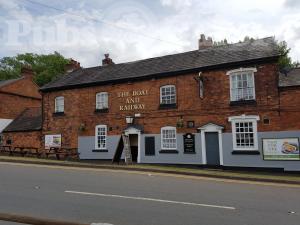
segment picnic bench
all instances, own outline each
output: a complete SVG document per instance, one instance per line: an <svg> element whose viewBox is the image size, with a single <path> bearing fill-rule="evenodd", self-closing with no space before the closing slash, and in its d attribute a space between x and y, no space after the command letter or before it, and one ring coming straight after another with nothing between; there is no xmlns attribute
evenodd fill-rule
<svg viewBox="0 0 300 225"><path fill-rule="evenodd" d="M13 156L15 154L21 155L23 158L26 155L34 155L38 157L40 157L42 153L41 152L39 149L40 148L30 147L21 147L19 146L13 147L9 145L3 145L5 146L0 146L0 152L3 153L9 153L10 156Z"/></svg>
<svg viewBox="0 0 300 225"><path fill-rule="evenodd" d="M71 148L63 147L59 148L55 147L51 147L50 149L46 149L45 152L44 152L47 158L52 155L54 155L58 161L59 160L62 158L67 159L70 157L74 158L73 157L77 158L79 157L79 153L77 152L77 148Z"/></svg>

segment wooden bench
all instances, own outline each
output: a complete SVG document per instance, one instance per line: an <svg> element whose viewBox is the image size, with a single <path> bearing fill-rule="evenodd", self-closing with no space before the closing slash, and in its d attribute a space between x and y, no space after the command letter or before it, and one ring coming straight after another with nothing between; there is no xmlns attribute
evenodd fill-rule
<svg viewBox="0 0 300 225"><path fill-rule="evenodd" d="M0 148L0 152L3 153L9 153L10 156L12 153L12 146L8 145L1 145Z"/></svg>
<svg viewBox="0 0 300 225"><path fill-rule="evenodd" d="M45 152L44 152L47 158L51 155L55 155L56 159L60 160L63 156L63 159L67 159L69 157L74 157L78 158L79 157L79 153L77 152L77 148L68 148L62 147L64 148L59 148L51 147L50 149L46 149Z"/></svg>
<svg viewBox="0 0 300 225"><path fill-rule="evenodd" d="M38 157L42 156L40 151L39 148L31 147L22 147L18 146L14 147L10 146L0 146L0 152L3 153L9 153L10 156L13 156L15 154L19 154L24 157L26 155L36 155Z"/></svg>

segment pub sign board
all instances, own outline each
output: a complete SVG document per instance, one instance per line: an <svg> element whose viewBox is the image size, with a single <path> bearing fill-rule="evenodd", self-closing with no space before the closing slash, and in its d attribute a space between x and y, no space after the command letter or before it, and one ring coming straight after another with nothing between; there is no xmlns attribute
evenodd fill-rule
<svg viewBox="0 0 300 225"><path fill-rule="evenodd" d="M195 135L191 133L187 133L183 135L183 136L184 152L187 153L195 153Z"/></svg>
<svg viewBox="0 0 300 225"><path fill-rule="evenodd" d="M264 160L300 160L299 143L299 139L297 138L265 138L267 139L263 139L263 156Z"/></svg>

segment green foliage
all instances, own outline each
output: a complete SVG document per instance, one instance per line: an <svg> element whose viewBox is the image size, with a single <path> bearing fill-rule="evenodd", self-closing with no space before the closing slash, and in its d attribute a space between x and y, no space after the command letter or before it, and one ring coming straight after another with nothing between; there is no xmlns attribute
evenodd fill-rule
<svg viewBox="0 0 300 225"><path fill-rule="evenodd" d="M0 80L4 80L16 78L20 77L21 69L22 65L30 65L35 73L34 81L40 86L42 86L47 83L61 76L65 73L65 65L69 63L69 59L64 58L62 55L57 52L52 53L54 54L43 55L33 54L34 53L19 54L13 57L5 57L0 60Z"/></svg>
<svg viewBox="0 0 300 225"><path fill-rule="evenodd" d="M287 43L284 41L278 42L277 40L277 43L281 57L279 58L279 62L278 62L280 70L281 69L286 69L286 70L294 68L299 66L300 64L299 62L293 62L291 58L292 57L289 57L290 48L288 48Z"/></svg>

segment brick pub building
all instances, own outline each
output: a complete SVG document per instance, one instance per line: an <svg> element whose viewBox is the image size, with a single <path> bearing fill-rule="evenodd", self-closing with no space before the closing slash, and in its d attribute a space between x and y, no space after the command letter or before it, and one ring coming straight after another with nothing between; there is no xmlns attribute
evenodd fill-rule
<svg viewBox="0 0 300 225"><path fill-rule="evenodd" d="M33 78L33 71L28 67L23 67L21 71L21 77L19 78L1 81L0 82L0 137L1 139L0 144L2 141L5 145L7 140L3 140L3 134L1 134L6 127L16 118L26 110L40 110L41 106L41 100L42 98L39 92L39 87L34 83ZM26 138L25 142L32 144L35 139L31 139L31 135ZM17 141L22 142L25 140L21 138L13 138ZM11 137L6 139L11 143ZM21 133L18 133L17 136L21 135ZM40 138L38 142L41 142Z"/></svg>
<svg viewBox="0 0 300 225"><path fill-rule="evenodd" d="M203 36L199 41L199 50L126 63L114 64L107 54L102 66L76 70L57 80L41 88L43 103L43 135L61 135L63 146L78 147L81 159L112 159L114 155L122 133L129 134L133 158L139 163L159 163L182 164L215 165L241 167L259 167L280 168L286 170L300 170L299 151L300 123L300 80L299 73L285 75L280 73L278 66L279 51L273 37L222 46L212 47L212 40Z"/></svg>

